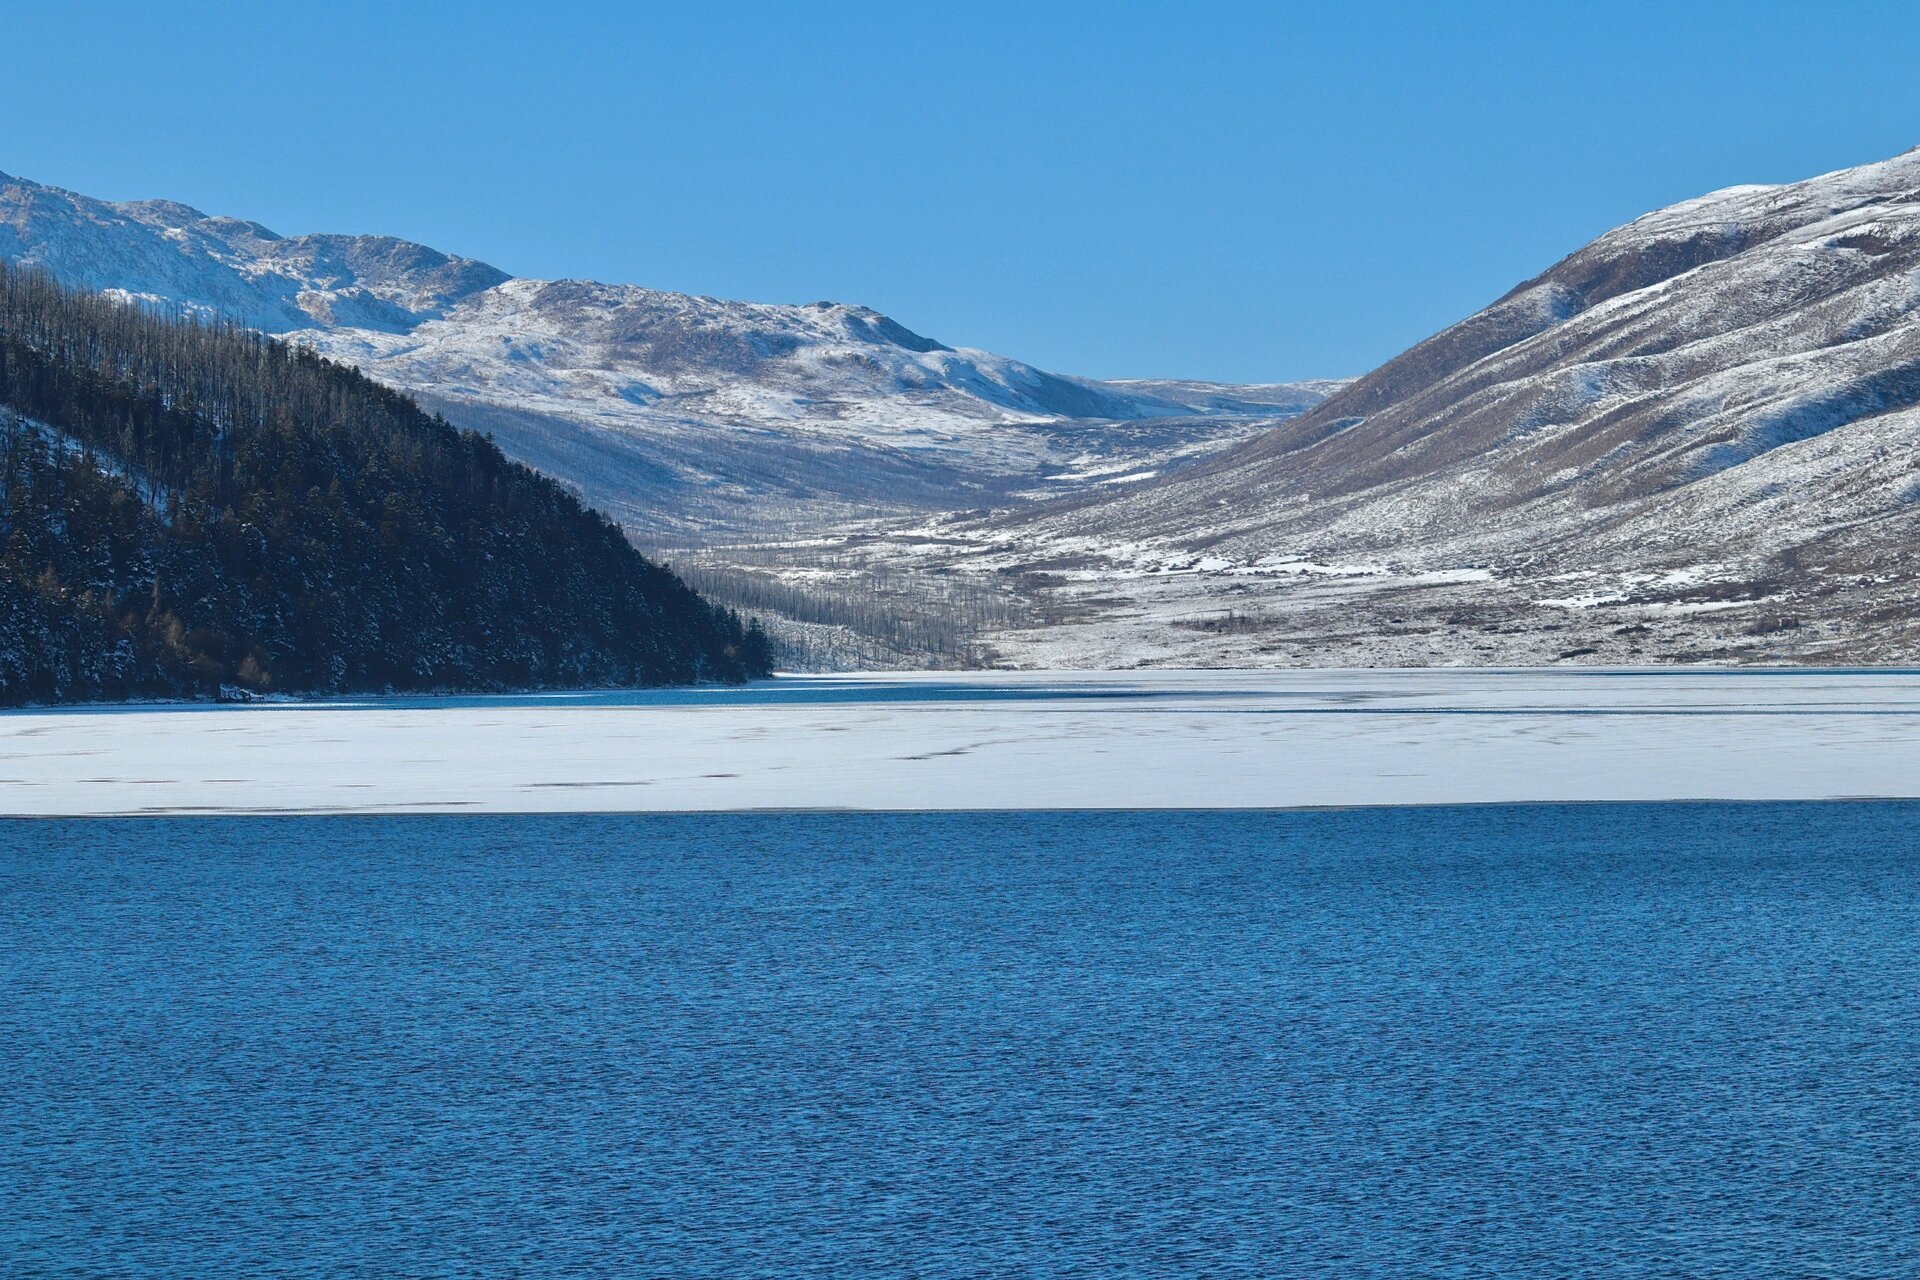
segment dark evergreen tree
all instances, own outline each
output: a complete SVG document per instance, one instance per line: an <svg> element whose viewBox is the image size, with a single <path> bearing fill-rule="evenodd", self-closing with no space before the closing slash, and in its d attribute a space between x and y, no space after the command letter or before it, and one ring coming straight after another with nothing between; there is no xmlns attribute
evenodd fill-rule
<svg viewBox="0 0 1920 1280"><path fill-rule="evenodd" d="M164 314L60 287L43 275L0 264L0 702L211 694L228 685L263 691L441 690L597 686L746 679L768 671L767 639L636 552L617 527L553 482L503 457L489 441L424 413L408 398L305 350L222 324Z"/></svg>

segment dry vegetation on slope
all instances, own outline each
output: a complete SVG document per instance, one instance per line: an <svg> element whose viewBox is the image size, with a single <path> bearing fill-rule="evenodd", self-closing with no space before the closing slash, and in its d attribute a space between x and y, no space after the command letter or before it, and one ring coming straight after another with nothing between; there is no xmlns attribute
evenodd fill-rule
<svg viewBox="0 0 1920 1280"><path fill-rule="evenodd" d="M1025 664L1320 664L1759 661L1911 662L1920 634L1920 151L1790 186L1733 188L1648 215L1597 240L1492 305L1260 437L1168 479L984 518L926 522L862 546L870 560L1020 584L1049 625L1005 628L983 639L1002 660Z"/></svg>

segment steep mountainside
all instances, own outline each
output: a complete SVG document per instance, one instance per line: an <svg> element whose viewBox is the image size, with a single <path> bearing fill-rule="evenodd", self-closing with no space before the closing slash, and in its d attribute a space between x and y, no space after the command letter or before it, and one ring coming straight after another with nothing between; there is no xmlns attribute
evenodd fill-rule
<svg viewBox="0 0 1920 1280"><path fill-rule="evenodd" d="M258 335L75 291L0 262L0 703L213 693L228 685L257 692L520 688L740 679L766 672L765 640L636 553L618 529L551 481L505 459L489 442L425 415L407 398L304 350Z"/></svg>
<svg viewBox="0 0 1920 1280"><path fill-rule="evenodd" d="M113 204L0 175L0 258L40 265L68 283L229 317L238 323L290 338L418 395L458 424L488 431L512 455L566 481L642 535L679 542L745 530L816 528L884 515L985 506L1135 482L1189 463L1317 403L1335 383L1232 388L1200 383L1107 383L1052 374L1001 356L944 346L866 308L831 303L777 307L585 282L516 280L487 265L384 237L278 236L262 227L162 201Z"/></svg>
<svg viewBox="0 0 1920 1280"><path fill-rule="evenodd" d="M1034 660L1281 661L1364 662L1824 658L1911 662L1920 616L1920 150L1787 186L1731 188L1650 214L1605 235L1496 302L1260 437L1167 480L994 522L948 525L902 550L980 569L1044 572L1049 610L1083 625L1007 638L1004 651Z"/></svg>

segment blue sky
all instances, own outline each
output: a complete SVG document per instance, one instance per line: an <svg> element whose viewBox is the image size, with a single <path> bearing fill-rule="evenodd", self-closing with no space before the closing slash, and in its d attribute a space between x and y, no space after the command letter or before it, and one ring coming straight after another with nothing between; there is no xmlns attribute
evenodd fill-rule
<svg viewBox="0 0 1920 1280"><path fill-rule="evenodd" d="M1596 234L1647 209L1733 182L1792 180L1920 145L1920 4L1795 4L859 5L367 5L317 2L299 6L22 5L10 7L0 169L107 197L167 196L293 231L381 231L482 258L519 275L580 276L761 301L862 301L944 341L998 350L1071 373L1259 380L1358 373L1503 292Z"/></svg>

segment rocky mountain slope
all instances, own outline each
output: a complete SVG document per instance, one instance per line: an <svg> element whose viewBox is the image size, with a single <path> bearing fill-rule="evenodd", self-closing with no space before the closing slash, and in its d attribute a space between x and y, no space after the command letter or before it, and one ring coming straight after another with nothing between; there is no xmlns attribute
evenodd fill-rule
<svg viewBox="0 0 1920 1280"><path fill-rule="evenodd" d="M1238 388L1187 382L1108 383L1053 374L1002 356L944 346L864 307L827 303L799 306L749 304L588 282L513 279L493 267L386 237L277 235L261 226L163 201L109 203L0 174L0 258L41 266L66 283L189 310L211 312L311 347L418 396L457 424L489 431L508 453L566 481L645 539L682 543L765 529L816 530L883 516L988 506L1132 483L1176 469L1318 403L1335 383Z"/></svg>
<svg viewBox="0 0 1920 1280"><path fill-rule="evenodd" d="M1610 233L1288 422L1177 476L1005 518L928 526L875 553L1029 580L1051 625L1001 636L1003 655L1031 662L1320 662L1768 660L1912 661L1920 638L1920 152L1788 185L1731 188L1649 214Z"/></svg>

